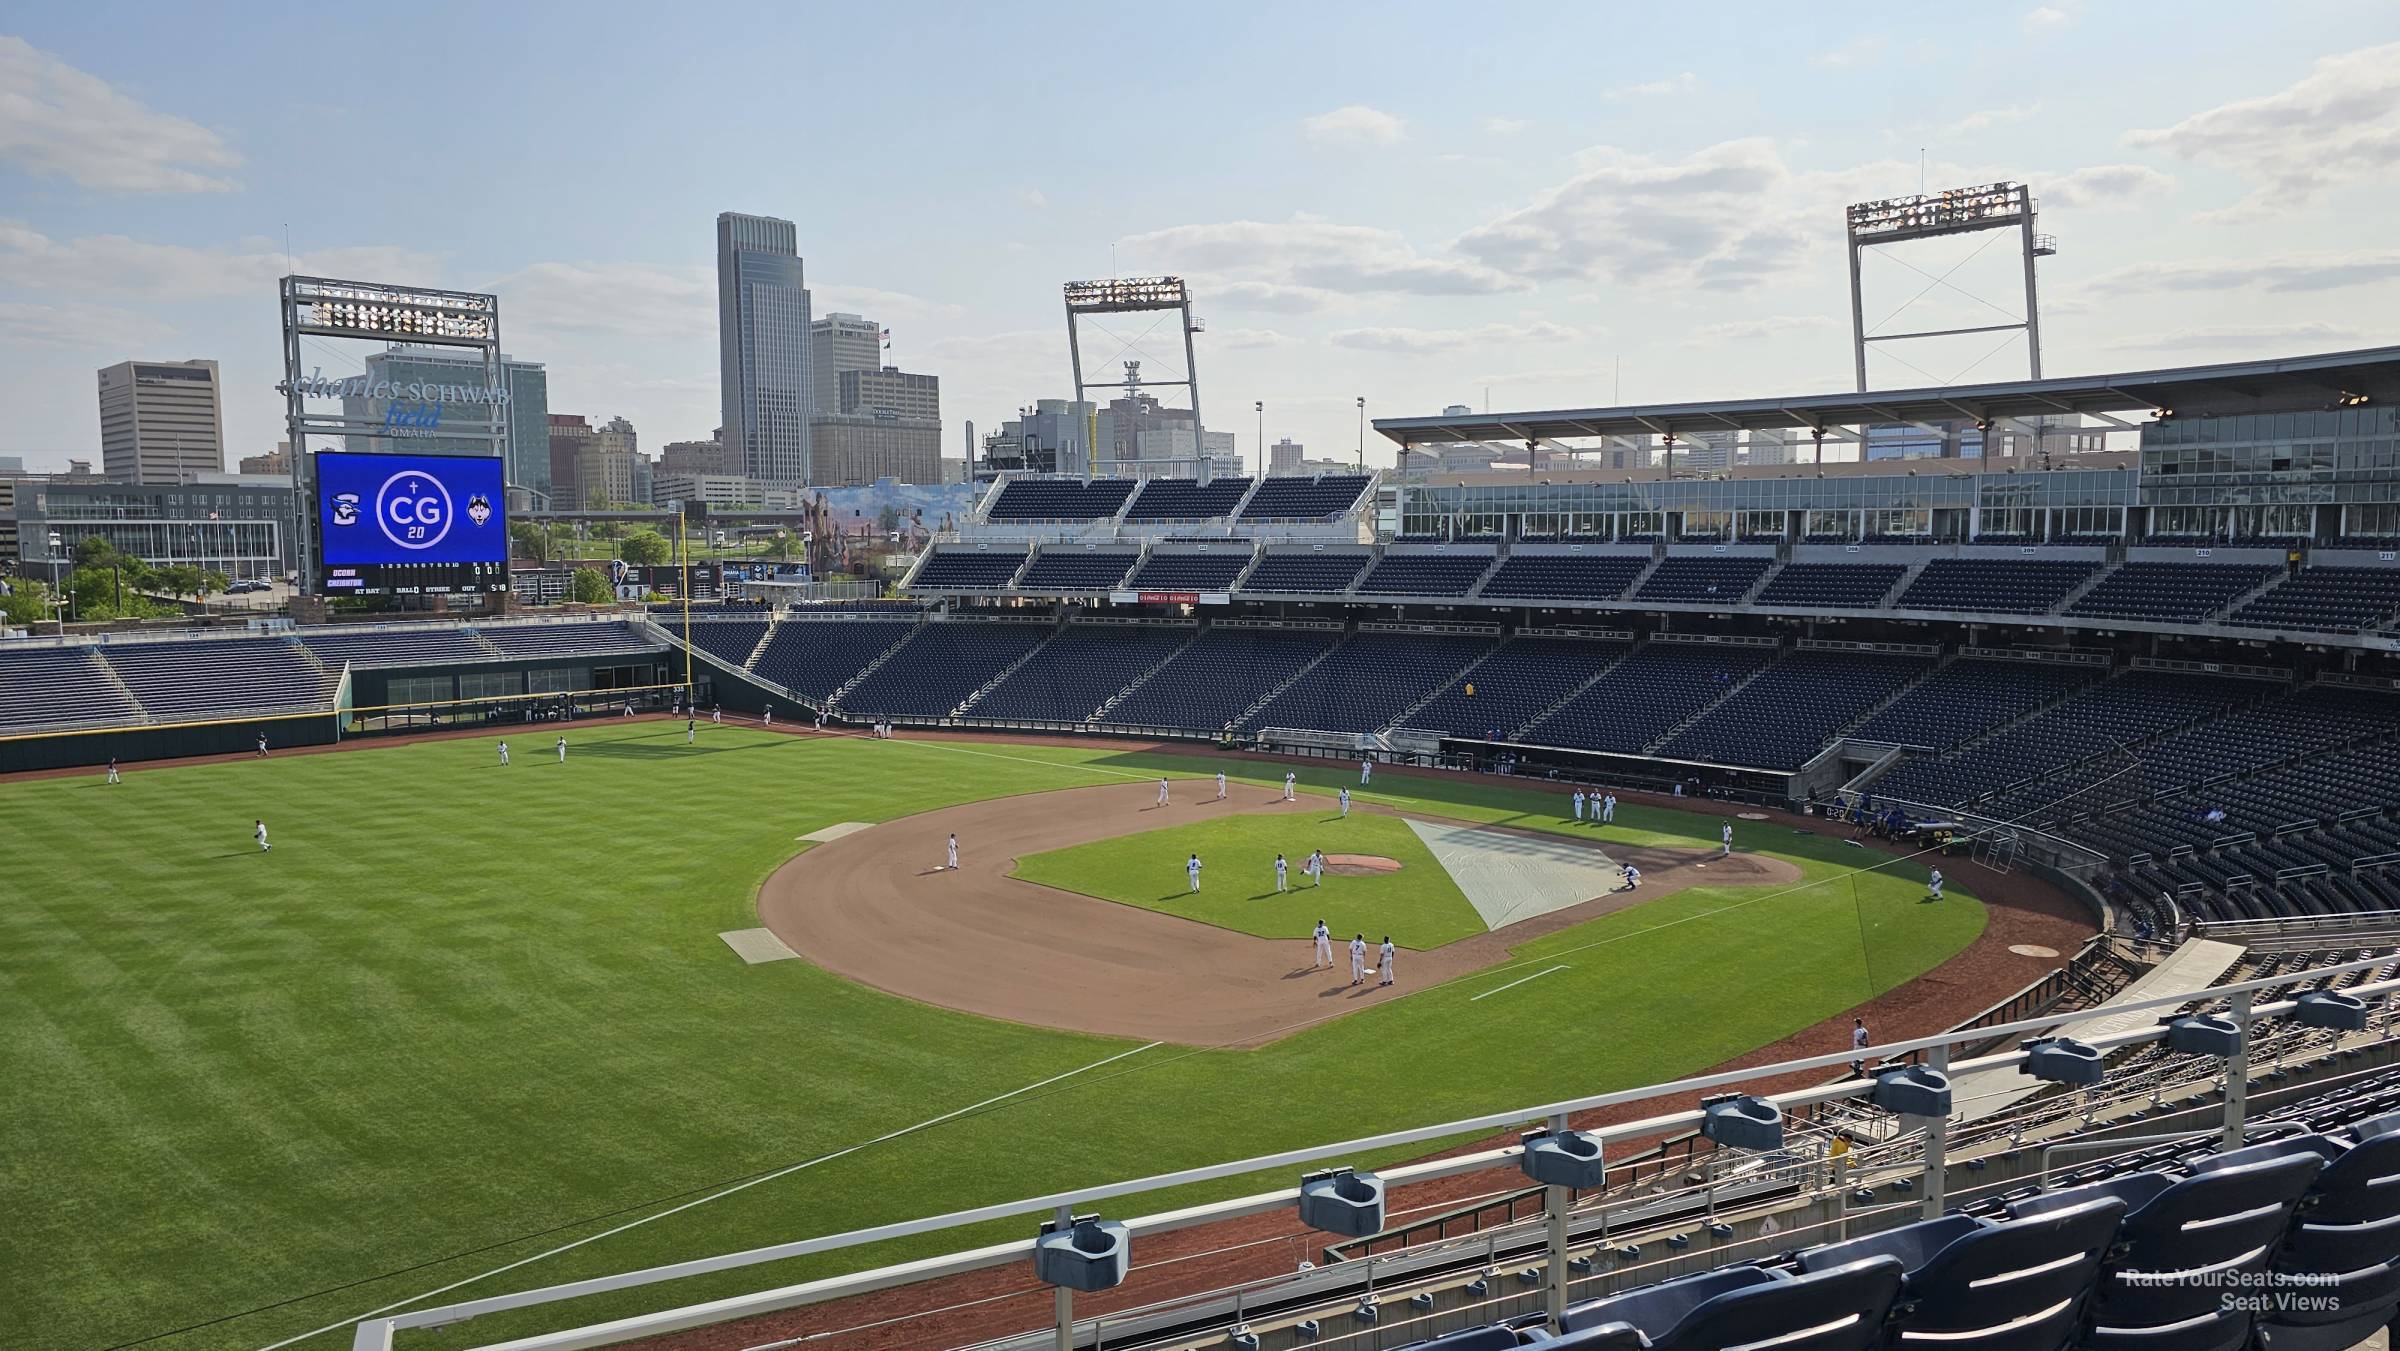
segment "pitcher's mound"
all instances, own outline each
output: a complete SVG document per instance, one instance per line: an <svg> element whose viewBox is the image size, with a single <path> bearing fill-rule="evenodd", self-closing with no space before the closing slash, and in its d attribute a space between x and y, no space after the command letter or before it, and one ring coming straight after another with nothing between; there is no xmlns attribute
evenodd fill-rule
<svg viewBox="0 0 2400 1351"><path fill-rule="evenodd" d="M1356 854L1331 854L1326 856L1326 870L1333 875L1346 876L1374 875L1399 871L1402 865L1397 861L1388 857Z"/></svg>

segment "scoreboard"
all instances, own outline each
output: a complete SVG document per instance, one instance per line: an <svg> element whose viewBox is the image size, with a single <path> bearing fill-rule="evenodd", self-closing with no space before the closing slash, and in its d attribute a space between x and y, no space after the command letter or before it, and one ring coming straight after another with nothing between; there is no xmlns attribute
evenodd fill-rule
<svg viewBox="0 0 2400 1351"><path fill-rule="evenodd" d="M317 495L321 594L329 595L416 595L503 592L509 590L504 461L496 456L405 455L323 452L313 456Z"/></svg>

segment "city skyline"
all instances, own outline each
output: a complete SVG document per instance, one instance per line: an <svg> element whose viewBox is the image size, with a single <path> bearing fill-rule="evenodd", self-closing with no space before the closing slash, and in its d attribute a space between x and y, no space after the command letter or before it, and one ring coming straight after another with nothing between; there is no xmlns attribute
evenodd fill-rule
<svg viewBox="0 0 2400 1351"><path fill-rule="evenodd" d="M551 406L631 418L655 444L704 437L719 423L714 269L702 231L729 209L793 219L818 313L857 312L894 331L888 364L942 377L942 455L962 456L961 422L996 428L1025 404L1070 393L1057 286L1070 278L1174 272L1191 280L1202 317L1203 414L1257 463L1257 423L1327 459L1353 451L1356 395L1375 416L1847 388L1849 359L1839 208L1851 200L2013 177L2032 184L2062 251L2042 264L2045 371L2062 375L2388 343L2400 252L2387 242L2400 121L2400 15L2369 4L2305 4L2297 21L2233 39L2235 10L2056 3L1940 20L1745 11L1743 47L1676 15L1498 12L1472 29L1431 7L1215 12L1189 37L1188 69L1095 74L1072 94L986 78L1075 25L967 9L905 36L855 14L759 12L756 40L733 52L630 8L443 10L422 36L373 30L351 15L237 36L205 18L96 7L26 16L0 42L0 94L28 112L0 140L0 397L13 410L0 449L46 471L99 450L92 372L128 359L220 361L227 461L271 450L280 433L271 283L286 271L498 291L508 348L549 371ZM494 90L478 111L522 133L485 200L409 192L413 168L490 153L473 118L414 120L396 140L364 108L283 95L266 71L302 66L319 43L370 42L424 77L428 98ZM754 76L804 38L866 67L905 60L924 77L916 117L808 103ZM1981 241L1969 240L1878 276L1872 323L1920 289L1967 312L2009 291L1978 274L1999 248L1950 276L1973 300L1932 281ZM1878 387L2021 375L2023 352L1981 343L1878 363ZM1119 155L1059 158L1104 104L1175 174L1118 174ZM1453 66L1507 74L1473 98L1394 77L1433 43ZM563 98L569 76L639 56L645 77L605 108ZM1631 53L1635 70L1595 81L1576 51ZM443 13L486 34L478 51L436 39ZM701 110L671 91L703 78L733 103ZM1179 367L1175 344L1136 341L1132 354ZM540 68L506 69L507 52L540 42Z"/></svg>

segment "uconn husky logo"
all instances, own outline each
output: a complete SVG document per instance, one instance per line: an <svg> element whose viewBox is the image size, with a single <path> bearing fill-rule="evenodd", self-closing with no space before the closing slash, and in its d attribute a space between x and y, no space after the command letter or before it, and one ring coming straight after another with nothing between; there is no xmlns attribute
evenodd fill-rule
<svg viewBox="0 0 2400 1351"><path fill-rule="evenodd" d="M437 479L419 472L402 472L386 480L376 495L374 518L383 535L400 548L419 551L436 546L448 533L453 515L451 496L445 486Z"/></svg>

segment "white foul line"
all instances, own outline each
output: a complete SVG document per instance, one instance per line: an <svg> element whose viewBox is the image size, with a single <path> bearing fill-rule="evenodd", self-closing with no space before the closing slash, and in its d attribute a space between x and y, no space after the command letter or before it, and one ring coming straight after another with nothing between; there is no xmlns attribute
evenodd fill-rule
<svg viewBox="0 0 2400 1351"><path fill-rule="evenodd" d="M1561 964L1520 978L1471 997L1470 1002L1477 1001L1554 972L1570 969L1567 965Z"/></svg>

